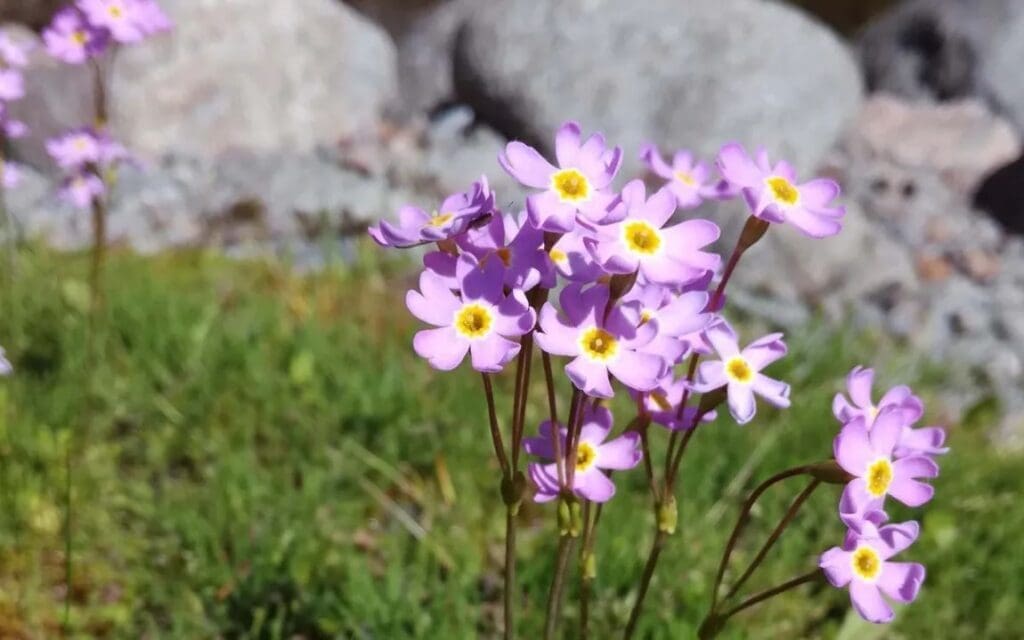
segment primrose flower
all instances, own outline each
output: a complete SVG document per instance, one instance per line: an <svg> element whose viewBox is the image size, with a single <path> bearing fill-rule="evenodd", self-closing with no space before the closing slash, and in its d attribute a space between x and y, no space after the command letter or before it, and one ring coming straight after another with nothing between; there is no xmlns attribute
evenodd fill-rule
<svg viewBox="0 0 1024 640"><path fill-rule="evenodd" d="M5 159L0 159L0 186L4 189L12 189L16 187L20 184L22 177L22 169L19 164Z"/></svg>
<svg viewBox="0 0 1024 640"><path fill-rule="evenodd" d="M664 160L655 145L649 144L641 148L640 157L651 172L668 181L665 186L671 190L680 208L687 209L697 207L707 198L719 198L722 192L714 183L710 183L711 171L707 163L695 159L689 150L679 150L674 154L671 166Z"/></svg>
<svg viewBox="0 0 1024 640"><path fill-rule="evenodd" d="M544 233L531 224L526 213L521 213L518 217L502 215L496 212L487 223L477 228L470 229L456 240L458 246L483 261L492 257L501 261L505 268L505 285L512 289L527 291L542 283L547 289L555 286L555 271L543 249Z"/></svg>
<svg viewBox="0 0 1024 640"><path fill-rule="evenodd" d="M564 234L557 240L548 253L551 263L559 274L568 280L574 282L592 282L606 274L605 270L596 262L585 244L592 233L588 230L582 227Z"/></svg>
<svg viewBox="0 0 1024 640"><path fill-rule="evenodd" d="M94 198L101 196L105 193L105 187L103 181L92 172L81 172L72 175L65 180L59 191L60 198L77 208L84 209L90 206Z"/></svg>
<svg viewBox="0 0 1024 640"><path fill-rule="evenodd" d="M535 324L536 314L528 305L522 291L515 291L507 297L503 291L503 268L500 261L488 261L482 264L469 254L464 254L457 265L458 279L461 284L461 298L449 289L443 278L429 271L421 273L419 291L409 291L406 298L407 307L419 319L438 328L419 331L414 338L414 350L439 370L451 370L460 365L468 350L474 370L497 373L519 352L520 344L508 338L521 336L531 330Z"/></svg>
<svg viewBox="0 0 1024 640"><path fill-rule="evenodd" d="M122 43L135 43L144 39L148 33L160 30L157 11L165 24L166 18L155 3L150 0L78 0L78 6L91 24L107 30L115 41Z"/></svg>
<svg viewBox="0 0 1024 640"><path fill-rule="evenodd" d="M655 338L644 347L645 351L661 355L668 363L676 363L689 352L691 343L686 337L701 331L708 327L716 316L705 311L710 295L705 291L689 291L676 296L669 288L656 284L634 285L634 286L622 299L623 305L636 305L639 315L638 324L652 323L657 331Z"/></svg>
<svg viewBox="0 0 1024 640"><path fill-rule="evenodd" d="M132 0L135 6L133 10L136 23L146 36L168 31L173 27L173 23L155 0Z"/></svg>
<svg viewBox="0 0 1024 640"><path fill-rule="evenodd" d="M718 166L724 178L735 186L741 189L754 216L772 223L789 223L810 237L821 238L834 235L841 230L841 218L846 214L843 206L833 206L832 201L841 193L837 182L826 179L817 179L801 184L797 183L795 172L791 165L783 161L772 166L765 151L759 151L756 160L751 158L739 144L732 143L723 147L719 153Z"/></svg>
<svg viewBox="0 0 1024 640"><path fill-rule="evenodd" d="M18 69L7 68L5 69L0 69L0 100L7 101L13 101L21 99L25 95L24 80L22 73Z"/></svg>
<svg viewBox="0 0 1024 640"><path fill-rule="evenodd" d="M499 163L513 177L525 186L544 190L527 198L527 209L534 225L542 230L563 233L572 231L578 218L586 224L603 224L613 217L616 195L608 188L621 164L622 152L618 147L609 150L602 135L595 134L581 144L581 130L576 122L567 122L556 133L556 155L559 166L555 167L533 148L521 142L511 141L499 156Z"/></svg>
<svg viewBox="0 0 1024 640"><path fill-rule="evenodd" d="M42 33L45 48L50 55L68 64L81 64L90 58L101 54L105 49L109 41L109 33L96 28L87 22L82 13L76 7L66 7L55 15L49 26Z"/></svg>
<svg viewBox="0 0 1024 640"><path fill-rule="evenodd" d="M398 211L399 225L395 226L385 221L369 228L368 233L380 246L406 248L432 242L438 242L450 239L463 232L471 225L494 211L494 193L490 190L486 177L482 176L480 180L474 183L469 190L451 195L443 201L439 211L428 213L422 209L412 206L404 206Z"/></svg>
<svg viewBox="0 0 1024 640"><path fill-rule="evenodd" d="M4 66L10 68L25 68L28 64L28 53L32 47L30 44L20 44L14 41L7 33L0 31L0 62Z"/></svg>
<svg viewBox="0 0 1024 640"><path fill-rule="evenodd" d="M643 181L633 180L623 188L621 197L628 213L624 220L598 228L595 232L596 239L585 242L597 261L607 272L624 274L638 271L649 282L670 285L681 285L699 278L709 271L715 271L720 263L719 255L699 250L719 239L720 229L712 222L700 219L685 221L671 227L663 228L677 208L675 197L669 189L663 188L647 199Z"/></svg>
<svg viewBox="0 0 1024 640"><path fill-rule="evenodd" d="M705 361L700 364L694 389L700 392L706 392L725 386L727 390L728 406L733 417L740 425L749 422L756 414L755 393L776 407L785 408L790 405L790 385L763 375L760 371L786 354L787 348L780 333L769 334L751 343L741 351L738 345L738 339L732 327L722 319L704 332L705 338L721 359L716 361Z"/></svg>
<svg viewBox="0 0 1024 640"><path fill-rule="evenodd" d="M678 408L688 384L685 378L674 378L670 373L661 380L656 388L644 394L644 406L652 422L663 426L672 431L694 428L697 411L697 406L685 406L682 416L678 412ZM702 421L707 422L715 420L718 415L714 410L704 414ZM634 398L639 394L633 393Z"/></svg>
<svg viewBox="0 0 1024 640"><path fill-rule="evenodd" d="M934 487L917 480L917 478L935 478L938 474L938 465L930 458L918 455L896 459L894 452L902 430L905 425L903 412L897 408L887 408L879 413L869 431L865 419L860 416L844 426L834 441L834 455L839 466L854 477L843 492L850 494L843 499L853 505L877 504L879 509L882 500L889 495L907 506L918 507L932 499L934 492Z"/></svg>
<svg viewBox="0 0 1024 640"><path fill-rule="evenodd" d="M578 496L596 502L606 502L615 495L615 485L602 470L627 470L636 466L642 458L639 433L628 432L606 442L612 428L612 412L605 407L592 405L583 413L580 436L576 452L576 459L572 490ZM546 464L530 463L528 472L538 490L533 499L537 502L545 502L555 499L559 495L558 475L553 440L555 433L549 420L539 426L539 437L524 439L523 445L526 452L552 462ZM566 445L567 429L559 428L560 451L568 462L569 458Z"/></svg>
<svg viewBox="0 0 1024 640"><path fill-rule="evenodd" d="M926 576L925 566L917 563L893 562L891 558L911 545L918 538L919 528L917 521L880 526L871 521L865 521L857 528L849 531L842 546L829 549L820 558L819 564L829 582L837 588L849 587L852 605L861 617L872 623L885 623L891 621L894 615L893 610L883 596L902 603L910 603L915 599Z"/></svg>
<svg viewBox="0 0 1024 640"><path fill-rule="evenodd" d="M0 375L8 375L12 373L13 369L10 363L6 358L4 349L0 346Z"/></svg>
<svg viewBox="0 0 1024 640"><path fill-rule="evenodd" d="M628 387L643 391L654 389L668 367L662 357L642 350L655 336L657 330L651 325L637 325L636 318L623 311L623 307L617 305L608 310L609 288L601 284L584 291L581 285L571 285L563 289L559 299L562 309L561 315L549 301L541 310L539 324L542 332L535 335L536 343L548 354L573 357L565 370L572 383L587 395L608 398L613 396L609 373Z"/></svg>
<svg viewBox="0 0 1024 640"><path fill-rule="evenodd" d="M62 169L69 170L78 170L90 164L99 163L101 159L103 142L92 129L84 128L68 132L58 137L47 140L46 145L47 152Z"/></svg>

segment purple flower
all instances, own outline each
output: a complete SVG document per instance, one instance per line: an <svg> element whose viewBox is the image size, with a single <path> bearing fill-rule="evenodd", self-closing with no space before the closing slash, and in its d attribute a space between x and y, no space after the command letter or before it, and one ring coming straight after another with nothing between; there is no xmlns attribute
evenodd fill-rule
<svg viewBox="0 0 1024 640"><path fill-rule="evenodd" d="M114 40L121 43L133 43L141 41L145 36L136 12L139 4L130 0L78 0L77 6L81 9L89 23L97 27L106 29Z"/></svg>
<svg viewBox="0 0 1024 640"><path fill-rule="evenodd" d="M130 0L132 7L132 13L136 23L142 31L144 35L153 35L171 30L173 27L173 23L159 5L153 0Z"/></svg>
<svg viewBox="0 0 1024 640"><path fill-rule="evenodd" d="M837 588L849 587L852 605L861 617L873 623L885 623L893 620L893 610L883 596L902 603L910 603L915 599L927 573L922 565L917 563L891 562L891 558L911 545L918 538L919 526L915 521L878 527L874 522L864 521L858 529L850 529L842 546L832 548L821 555L819 564L829 582Z"/></svg>
<svg viewBox="0 0 1024 640"><path fill-rule="evenodd" d="M104 51L109 40L109 34L104 30L97 29L88 23L81 12L76 7L67 7L56 14L51 23L43 32L44 45L51 56L70 64L82 64L91 57L97 56Z"/></svg>
<svg viewBox="0 0 1024 640"><path fill-rule="evenodd" d="M596 262L585 244L592 234L590 230L581 227L564 234L557 240L548 253L548 257L556 271L565 278L573 282L593 282L606 273L604 269Z"/></svg>
<svg viewBox="0 0 1024 640"><path fill-rule="evenodd" d="M105 193L105 187L102 181L97 176L90 172L82 172L73 175L66 179L59 192L61 198L75 207L80 209L89 208L94 198L101 196Z"/></svg>
<svg viewBox="0 0 1024 640"><path fill-rule="evenodd" d="M0 62L4 66L12 68L23 68L29 64L28 53L32 48L31 44L20 44L16 42L6 32L0 32Z"/></svg>
<svg viewBox="0 0 1024 640"><path fill-rule="evenodd" d="M673 157L671 166L663 159L655 145L649 144L641 148L641 158L652 173L668 181L665 186L671 190L680 208L687 209L698 207L706 198L717 198L721 196L721 190L713 183L709 184L711 173L708 165L702 161L696 161L689 150L678 150Z"/></svg>
<svg viewBox="0 0 1024 640"><path fill-rule="evenodd" d="M385 221L368 229L369 234L380 246L406 248L432 242L448 240L463 232L471 225L494 211L494 193L490 190L486 177L481 177L468 191L454 194L444 200L439 211L429 214L422 209L412 206L404 206L398 211L399 225L395 226Z"/></svg>
<svg viewBox="0 0 1024 640"><path fill-rule="evenodd" d="M917 478L935 478L938 474L938 465L931 459L922 455L895 459L894 451L905 423L903 412L897 408L888 408L879 413L869 432L864 417L859 417L844 426L834 441L834 456L840 467L855 477L846 487L844 500L851 505L876 504L880 509L881 501L888 495L911 507L921 506L932 498L935 490L932 486L918 481Z"/></svg>
<svg viewBox="0 0 1024 640"><path fill-rule="evenodd" d="M741 188L753 215L769 222L791 224L808 236L819 238L835 235L841 230L841 218L846 214L843 206L833 206L832 201L841 193L838 184L832 180L817 179L798 185L795 172L791 165L783 161L772 166L765 151L759 151L756 160L752 159L740 145L733 143L722 147L718 159L718 166L724 178L737 187Z"/></svg>
<svg viewBox="0 0 1024 640"><path fill-rule="evenodd" d="M0 159L0 187L6 190L15 188L21 182L22 174L22 170L20 165L14 162L8 160Z"/></svg>
<svg viewBox="0 0 1024 640"><path fill-rule="evenodd" d="M576 122L567 122L556 133L556 155L559 167L555 167L533 148L517 141L510 142L499 156L499 163L512 176L525 186L544 190L527 198L527 209L534 225L542 230L563 233L574 229L578 214L586 224L602 224L610 219L616 198L614 193L608 188L619 168L622 158L621 148L607 149L603 135L595 134L581 144L581 130Z"/></svg>
<svg viewBox="0 0 1024 640"><path fill-rule="evenodd" d="M492 257L501 261L505 268L505 285L511 289L521 289L526 292L539 284L551 289L555 284L555 270L543 249L544 233L531 224L525 211L517 217L502 215L497 211L487 224L471 229L457 238L458 246L483 261Z"/></svg>
<svg viewBox="0 0 1024 640"><path fill-rule="evenodd" d="M609 289L600 284L583 292L581 285L569 285L560 294L561 314L548 302L541 310L539 325L542 332L535 336L538 345L547 353L574 358L564 369L575 386L588 395L609 398L613 396L609 373L628 387L643 391L653 389L665 373L667 363L659 356L641 350L656 335L656 328L646 324L638 326L638 316L624 312L622 305L608 309Z"/></svg>
<svg viewBox="0 0 1024 640"><path fill-rule="evenodd" d="M623 304L635 305L639 313L639 324L650 323L656 328L657 334L642 350L649 352L659 354L669 363L676 363L689 352L690 342L687 337L708 327L715 318L713 314L704 312L710 296L706 291L690 291L676 296L669 288L656 284L634 286L622 299Z"/></svg>
<svg viewBox="0 0 1024 640"><path fill-rule="evenodd" d="M7 101L13 101L21 99L25 95L24 80L21 70L9 68L6 69L0 69L0 100Z"/></svg>
<svg viewBox="0 0 1024 640"><path fill-rule="evenodd" d="M688 384L684 377L676 379L669 373L660 381L658 386L644 395L644 406L653 423L661 425L672 431L693 428L698 407L692 406L685 407L681 417L678 413L678 408ZM703 417L702 421L707 422L715 420L717 416L716 411L710 411Z"/></svg>
<svg viewBox="0 0 1024 640"><path fill-rule="evenodd" d="M4 349L0 346L0 375L8 375L13 372L13 368L10 363L6 358Z"/></svg>
<svg viewBox="0 0 1024 640"><path fill-rule="evenodd" d="M81 169L91 164L98 164L102 158L104 142L92 129L84 128L65 133L46 142L46 149L55 162L63 169L72 171Z"/></svg>
<svg viewBox="0 0 1024 640"><path fill-rule="evenodd" d="M771 334L754 341L741 351L738 345L738 339L734 331L726 321L722 320L705 331L704 336L722 360L701 362L698 371L698 380L694 385L695 391L706 392L722 387L727 387L728 404L733 417L740 425L749 422L756 414L755 394L759 395L776 407L784 408L790 406L790 385L763 375L760 371L786 354L787 348L780 333Z"/></svg>
<svg viewBox="0 0 1024 640"><path fill-rule="evenodd" d="M607 272L624 274L638 271L649 282L670 285L680 285L701 278L706 272L716 270L720 262L719 255L699 250L719 239L720 231L714 223L701 219L685 221L671 227L663 228L676 209L675 196L665 187L647 199L643 182L635 179L625 186L621 197L628 213L626 219L598 228L595 232L596 239L585 242L595 259Z"/></svg>
<svg viewBox="0 0 1024 640"><path fill-rule="evenodd" d="M596 502L606 502L615 495L615 485L602 470L627 470L636 466L642 458L639 433L633 432L625 433L607 442L612 426L612 413L608 408L592 404L583 414L580 436L576 452L576 463L573 478L573 492L580 497ZM523 446L527 452L552 462L545 464L530 463L528 471L538 490L534 498L536 502L547 502L557 497L559 492L557 465L555 464L554 435L550 421L544 421L539 428L540 437L524 439ZM567 429L559 428L560 449L567 462L570 457L566 447Z"/></svg>
<svg viewBox="0 0 1024 640"><path fill-rule="evenodd" d="M420 276L420 291L409 291L406 298L407 307L418 318L438 328L419 331L414 338L414 350L439 370L451 370L460 365L468 350L474 370L488 372L500 371L519 351L521 345L507 338L520 336L532 330L537 314L529 308L521 291L506 296L503 291L503 267L499 261L488 261L482 264L469 254L464 254L457 265L458 279L461 284L461 297L454 294L440 276L426 270Z"/></svg>

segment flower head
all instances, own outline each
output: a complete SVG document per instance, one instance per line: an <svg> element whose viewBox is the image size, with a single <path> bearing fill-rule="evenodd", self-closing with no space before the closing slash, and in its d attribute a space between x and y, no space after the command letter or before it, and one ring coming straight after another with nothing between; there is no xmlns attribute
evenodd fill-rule
<svg viewBox="0 0 1024 640"><path fill-rule="evenodd" d="M608 308L609 288L601 284L584 291L581 285L570 285L563 290L559 298L562 309L560 314L550 302L541 309L539 325L542 332L536 334L536 340L541 349L553 355L568 356L574 358L564 369L575 386L588 395L609 398L613 395L609 373L629 388L645 391L655 388L668 367L662 357L641 350L657 334L654 326L638 325L637 315L619 305Z"/></svg>
<svg viewBox="0 0 1024 640"><path fill-rule="evenodd" d="M527 198L527 209L534 225L542 230L563 233L573 230L578 219L586 224L606 223L613 214L616 195L608 188L621 164L622 157L621 148L608 149L602 134L595 134L582 143L580 125L569 121L558 130L555 143L558 166L552 165L535 149L521 142L511 141L499 158L499 163L512 176L525 186L544 190Z"/></svg>
<svg viewBox="0 0 1024 640"><path fill-rule="evenodd" d="M499 261L491 260L481 263L469 254L463 254L457 266L461 295L453 294L444 279L428 270L421 274L419 291L409 291L406 298L408 309L419 319L438 328L419 331L414 338L414 348L417 354L425 358L438 370L451 370L458 366L469 351L473 368L485 372L498 372L519 352L520 344L508 338L520 336L532 330L537 314L528 306L521 290L506 296L503 290L503 267Z"/></svg>
<svg viewBox="0 0 1024 640"><path fill-rule="evenodd" d="M78 6L92 25L107 30L115 41L122 43L133 43L141 41L145 36L137 11L141 4L130 0L78 0Z"/></svg>
<svg viewBox="0 0 1024 640"><path fill-rule="evenodd" d="M76 208L84 209L90 206L94 198L102 196L106 190L103 181L91 172L83 171L71 175L64 182L59 192L59 197Z"/></svg>
<svg viewBox="0 0 1024 640"><path fill-rule="evenodd" d="M505 268L505 283L508 288L528 291L542 282L547 289L555 286L555 273L554 268L543 249L544 233L532 225L524 211L517 217L496 213L486 224L470 229L457 239L458 246L481 260L492 259L500 260Z"/></svg>
<svg viewBox="0 0 1024 640"><path fill-rule="evenodd" d="M95 131L89 128L84 128L67 132L58 137L47 140L46 147L49 154L61 168L70 171L79 170L91 164L96 164L100 162L107 139L98 135Z"/></svg>
<svg viewBox="0 0 1024 640"><path fill-rule="evenodd" d="M858 506L852 511L862 511L873 508L880 509L883 499L889 495L906 505L916 507L928 502L934 494L933 486L918 481L918 478L935 478L938 474L938 466L931 458L918 455L897 459L894 452L905 423L904 413L898 408L890 407L880 412L869 430L864 417L858 417L844 426L834 442L834 454L839 466L854 477L844 490L844 502Z"/></svg>
<svg viewBox="0 0 1024 640"><path fill-rule="evenodd" d="M728 404L733 417L740 425L749 422L756 413L755 394L760 395L772 405L782 408L790 406L789 385L760 373L762 369L784 356L788 350L779 333L771 334L756 340L740 351L736 333L726 321L722 320L704 332L706 339L721 359L716 361L705 361L700 364L697 381L694 386L697 391L705 392L722 387L727 387Z"/></svg>
<svg viewBox="0 0 1024 640"><path fill-rule="evenodd" d="M605 270L597 263L591 253L587 248L586 243L592 236L592 232L588 229L580 227L572 231L565 233L557 240L548 253L549 260L559 275L573 282L592 282L606 274Z"/></svg>
<svg viewBox="0 0 1024 640"><path fill-rule="evenodd" d="M688 384L685 378L674 378L670 373L661 380L656 388L644 394L644 406L652 422L663 426L672 431L694 428L697 414L697 406L688 406L684 408L682 415L679 414L678 408ZM716 411L710 411L703 416L702 421L706 422L715 420L717 416Z"/></svg>
<svg viewBox="0 0 1024 640"><path fill-rule="evenodd" d="M50 24L43 32L43 39L47 52L54 57L70 64L82 64L87 60L100 54L106 49L110 36L108 31L96 28L86 20L84 14L75 7L67 7L56 14Z"/></svg>
<svg viewBox="0 0 1024 640"><path fill-rule="evenodd" d="M464 232L470 225L480 220L494 211L494 193L490 190L486 177L481 177L469 190L451 195L444 200L439 210L430 214L415 206L404 206L398 211L399 224L396 226L384 221L368 229L369 234L379 244L386 247L406 248L432 242L444 241Z"/></svg>
<svg viewBox="0 0 1024 640"><path fill-rule="evenodd" d="M0 31L0 65L10 68L23 68L27 66L29 61L28 54L32 48L32 44L20 44L10 37L7 33Z"/></svg>
<svg viewBox="0 0 1024 640"><path fill-rule="evenodd" d="M916 563L892 562L891 558L911 545L918 538L919 527L916 522L878 526L875 521L867 520L849 531L843 545L831 548L820 557L819 565L830 583L837 588L849 587L852 604L860 616L873 623L884 623L892 620L894 611L882 595L899 602L908 603L915 599L927 573L923 565Z"/></svg>
<svg viewBox="0 0 1024 640"><path fill-rule="evenodd" d="M675 197L669 189L663 188L647 199L643 181L635 180L626 185L622 192L622 199L628 215L624 220L596 228L594 240L586 242L596 261L608 272L624 274L638 271L649 282L670 285L680 285L693 281L718 268L721 259L718 255L700 250L718 239L721 230L712 222L700 219L685 221L670 227L664 227L676 209Z"/></svg>
<svg viewBox="0 0 1024 640"><path fill-rule="evenodd" d="M691 342L687 337L707 328L715 318L714 314L705 311L710 295L705 291L688 291L678 295L667 287L655 284L636 285L622 298L623 304L636 306L639 324L651 324L656 330L656 336L644 347L645 351L661 355L668 363L675 364L690 351Z"/></svg>
<svg viewBox="0 0 1024 640"><path fill-rule="evenodd" d="M711 172L707 163L695 159L689 150L679 150L673 155L671 166L664 160L655 145L647 144L641 150L641 159L651 172L667 181L665 185L674 195L680 208L687 209L698 207L706 198L721 198L721 190L712 180Z"/></svg>
<svg viewBox="0 0 1024 640"><path fill-rule="evenodd" d="M639 433L628 432L606 442L612 428L612 412L605 407L592 404L584 411L578 445L576 451L572 491L582 498L598 502L605 502L612 498L616 487L603 470L626 470L635 467L642 458ZM557 466L555 462L554 431L549 420L539 426L539 437L525 439L523 443L526 452L552 462L546 464L530 463L529 474L537 488L534 500L538 502L546 502L558 497L559 490ZM567 463L570 458L566 443L567 430L560 427L558 435L560 444L559 449Z"/></svg>
<svg viewBox="0 0 1024 640"><path fill-rule="evenodd" d="M821 238L834 235L841 230L841 220L846 210L841 206L833 206L832 201L841 193L838 184L832 180L818 179L798 184L793 166L783 161L772 166L765 151L759 151L755 160L738 144L733 143L721 148L717 162L720 170L725 179L741 190L753 215L769 222L791 224L805 234L812 237Z"/></svg>

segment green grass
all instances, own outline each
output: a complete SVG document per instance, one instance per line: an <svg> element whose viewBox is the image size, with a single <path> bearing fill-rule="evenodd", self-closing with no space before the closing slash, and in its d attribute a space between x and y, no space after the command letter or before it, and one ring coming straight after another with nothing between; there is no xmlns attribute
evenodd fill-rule
<svg viewBox="0 0 1024 640"><path fill-rule="evenodd" d="M96 324L95 358L88 357L83 259L30 250L19 255L17 272L0 293L0 339L18 370L0 385L0 638L57 637L69 594L71 635L84 638L467 638L495 636L500 622L503 516L477 376L467 369L442 376L410 353L414 325L401 300L409 282L368 248L354 267L299 278L280 265L232 262L201 253L146 259L116 254L108 266L106 311ZM908 555L928 565L929 577L917 604L900 610L892 628L872 630L854 620L844 593L822 587L805 588L736 617L723 638L1018 638L1024 593L1022 457L987 448L984 419L951 429L952 454L945 458L936 501L911 515L923 518L923 536ZM792 354L773 371L793 383L794 408L783 413L765 411L745 429L721 422L697 434L683 467L679 532L661 559L638 638L691 638L707 603L710 580L744 490L778 469L827 457L836 428L829 411L831 397L852 365L868 360L881 369L883 382L908 381L928 398L942 393L941 378L880 339L812 328L790 338ZM619 495L609 504L598 535L599 571L592 626L595 638L615 638L625 622L652 534L652 520L642 472L618 474ZM836 488L817 493L750 585L756 590L807 570L842 534L834 512ZM522 511L519 556L521 637L538 638L556 543L552 509L529 504ZM735 576L802 484L798 481L770 494L758 510L729 575ZM70 449L73 474L73 576L69 591L64 583L65 455ZM561 628L573 638L577 613L574 572ZM528 425L543 418L542 386L533 385ZM507 375L500 383L502 417L509 415ZM660 461L665 438L657 433L654 456Z"/></svg>

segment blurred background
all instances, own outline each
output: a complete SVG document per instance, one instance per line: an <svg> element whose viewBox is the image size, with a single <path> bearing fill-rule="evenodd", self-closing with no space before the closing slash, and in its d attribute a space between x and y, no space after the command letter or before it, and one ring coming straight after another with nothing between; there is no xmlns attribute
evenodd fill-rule
<svg viewBox="0 0 1024 640"><path fill-rule="evenodd" d="M659 568L640 638L692 638L708 598L707 582L744 490L783 466L828 456L835 427L829 404L850 367L874 364L882 385L910 383L927 399L929 422L950 427L950 446L935 502L922 513L924 532L915 557L930 567L922 597L888 628L869 628L850 615L845 594L829 591L781 599L738 618L728 638L1017 638L1024 591L1020 470L1024 455L1024 5L1021 0L343 0L162 0L176 29L108 60L113 132L141 161L120 171L112 201L107 306L96 331L99 359L88 356L85 277L91 221L56 199L59 173L45 154L44 139L90 119L91 78L36 51L26 72L27 96L11 108L33 131L8 151L29 167L22 186L5 195L20 241L0 295L0 338L17 372L0 383L0 638L494 638L500 630L501 538L496 476L475 377L466 370L440 377L412 355L404 299L417 259L388 255L365 241L365 227L411 202L427 208L486 173L508 212L521 208L523 193L495 162L505 140L520 139L549 150L555 128L568 118L626 148L624 178L640 174L639 145L654 141L665 153L686 147L709 159L732 139L841 182L848 211L844 233L820 243L775 229L749 255L730 288L732 310L749 328L786 330L794 352L777 371L794 385L794 408L740 430L725 423L695 449L683 475L681 532ZM632 474L601 526L594 629L619 629L625 620L652 529L643 478ZM760 579L767 585L805 569L841 535L832 497L818 495ZM521 546L525 634L538 626L556 543L551 510L528 506ZM62 3L46 0L0 0L4 30L30 42ZM743 214L726 205L699 211L721 223L730 247ZM754 516L765 532L789 495ZM569 638L575 613L570 591L564 627Z"/></svg>

